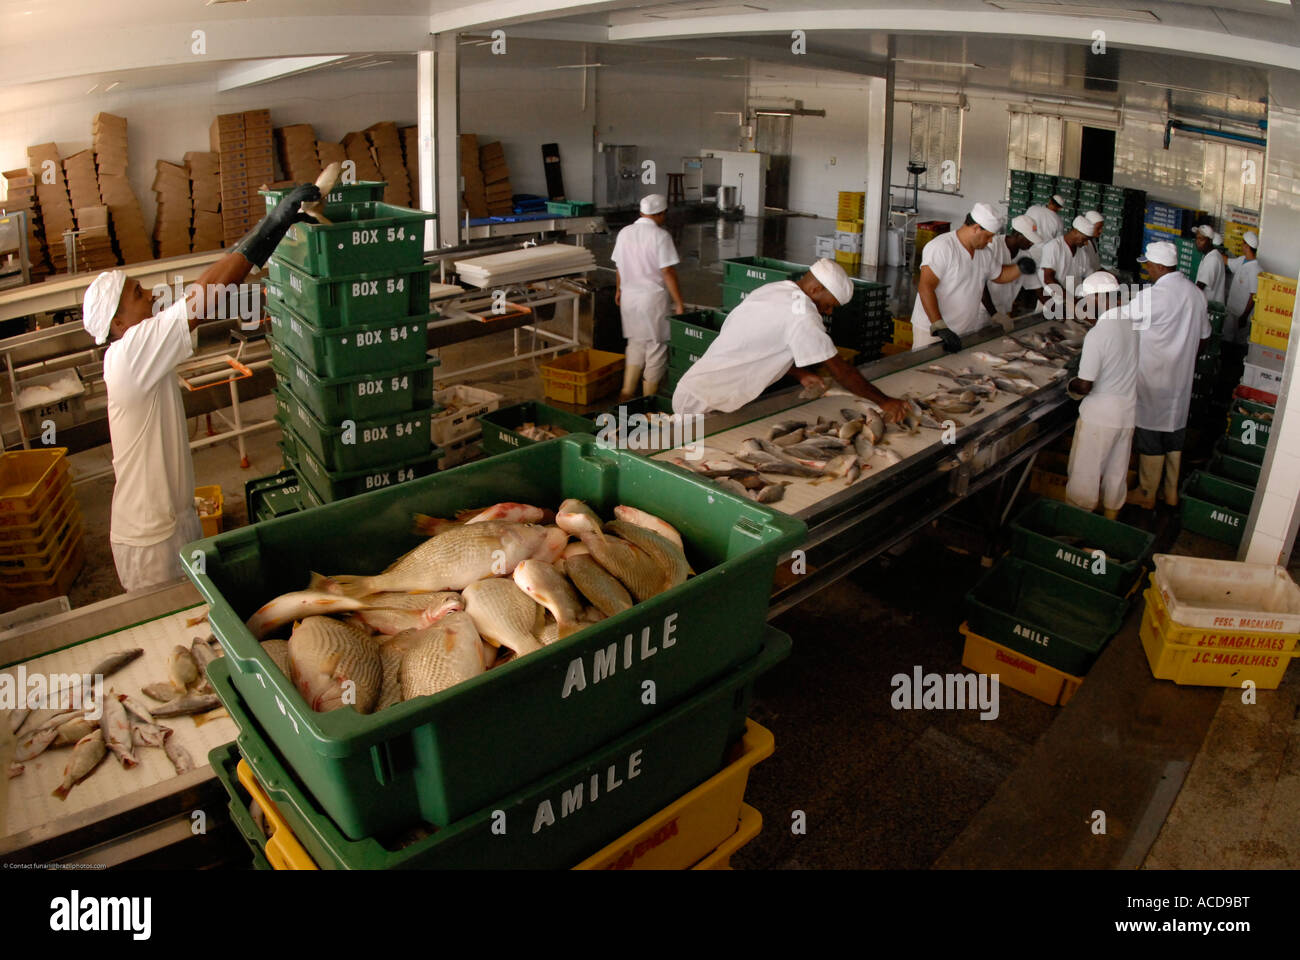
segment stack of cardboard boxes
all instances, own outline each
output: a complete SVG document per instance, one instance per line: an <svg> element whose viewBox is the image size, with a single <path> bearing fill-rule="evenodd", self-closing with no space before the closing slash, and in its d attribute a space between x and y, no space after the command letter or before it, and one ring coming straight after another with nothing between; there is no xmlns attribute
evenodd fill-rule
<svg viewBox="0 0 1300 960"><path fill-rule="evenodd" d="M245 235L262 217L265 207L263 198L258 193L260 187L274 180L272 130L269 109L217 116L210 127L210 149L219 155L221 210L225 245L232 245Z"/></svg>
<svg viewBox="0 0 1300 960"><path fill-rule="evenodd" d="M156 255L161 258L179 256L191 252L191 227L193 219L193 207L190 189L190 174L187 166L158 159L152 188L156 194L157 212L153 237L156 245Z"/></svg>
<svg viewBox="0 0 1300 960"><path fill-rule="evenodd" d="M419 145L418 126L407 126L399 129L406 169L410 186L411 202L412 207L419 208L420 181L419 176Z"/></svg>
<svg viewBox="0 0 1300 960"><path fill-rule="evenodd" d="M281 168L286 178L297 184L316 181L322 169L318 157L314 130L310 124L295 124L275 129L275 136Z"/></svg>
<svg viewBox="0 0 1300 960"><path fill-rule="evenodd" d="M93 147L98 176L98 191L104 205L108 207L110 214L110 227L120 263L130 263L151 260L153 254L139 203L127 179L127 122L125 118L105 113L98 113L93 120Z"/></svg>
<svg viewBox="0 0 1300 960"><path fill-rule="evenodd" d="M217 249L223 246L223 230L220 209L220 190L219 157L217 153L205 151L191 151L183 155L188 172L193 210L193 234L190 248L196 252Z"/></svg>
<svg viewBox="0 0 1300 960"><path fill-rule="evenodd" d="M493 216L513 214L513 195L503 146L499 141L480 147L480 162L485 190L488 214Z"/></svg>
<svg viewBox="0 0 1300 960"><path fill-rule="evenodd" d="M316 145L317 157L319 166L322 171L331 163L337 162L341 164L347 160L347 153L341 143L329 142L317 140Z"/></svg>
<svg viewBox="0 0 1300 960"><path fill-rule="evenodd" d="M5 198L1 206L6 213L23 212L26 216L27 247L32 280L40 280L50 272L43 237L40 229L39 210L36 198L36 178L24 167L0 173L5 185Z"/></svg>
<svg viewBox="0 0 1300 960"><path fill-rule="evenodd" d="M355 164L355 180L360 181L377 181L382 179L377 166L371 153L369 141L365 133L349 132L342 138L342 145L346 153L346 158Z"/></svg>
<svg viewBox="0 0 1300 960"><path fill-rule="evenodd" d="M29 147L27 151L29 172L33 175L43 233L53 271L57 273L67 273L67 258L63 233L76 227L57 148L53 142Z"/></svg>
<svg viewBox="0 0 1300 960"><path fill-rule="evenodd" d="M488 209L485 191L485 185L480 165L477 137L472 134L460 134L460 147L461 171L465 207L471 218L482 218L488 216Z"/></svg>
<svg viewBox="0 0 1300 960"><path fill-rule="evenodd" d="M380 173L379 179L386 181L387 185L383 196L384 202L401 207L411 207L411 195L409 181L402 149L401 139L396 124L390 121L382 121L371 126L366 129Z"/></svg>
<svg viewBox="0 0 1300 960"><path fill-rule="evenodd" d="M101 204L75 208L78 233L77 238L78 272L99 272L116 266L119 261L113 250L109 230L109 208Z"/></svg>

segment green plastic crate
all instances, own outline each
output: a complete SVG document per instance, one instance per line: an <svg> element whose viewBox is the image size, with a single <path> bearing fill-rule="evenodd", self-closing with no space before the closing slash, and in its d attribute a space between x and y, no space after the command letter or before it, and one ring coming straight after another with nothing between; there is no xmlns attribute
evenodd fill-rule
<svg viewBox="0 0 1300 960"><path fill-rule="evenodd" d="M561 869L572 867L705 781L724 767L730 747L742 733L755 679L790 654L790 637L766 626L760 654L689 699L614 740L467 815L429 837L400 849L377 838L348 839L295 777L232 684L228 665L220 663L211 682L239 728L238 741L213 750L214 767L228 764L232 775L241 752L261 785L314 863L322 869ZM259 832L250 832L249 841L265 846ZM565 797L574 802L581 795L581 806L565 807ZM505 833L492 831L504 815ZM256 828L248 817L240 831ZM548 824L543 810L552 813L555 821Z"/></svg>
<svg viewBox="0 0 1300 960"><path fill-rule="evenodd" d="M224 787L230 799L227 807L232 825L239 831L250 851L253 870L269 871L274 869L265 855L266 838L253 820L250 808L251 797L238 780L237 768L241 754L233 741L215 748L208 753L208 760L214 774Z"/></svg>
<svg viewBox="0 0 1300 960"><path fill-rule="evenodd" d="M714 309L703 309L669 317L670 335L669 346L692 351L702 354L717 337L727 316L726 311Z"/></svg>
<svg viewBox="0 0 1300 960"><path fill-rule="evenodd" d="M437 458L443 454L436 446L431 448L426 424L423 434L424 452L417 457L353 470L329 470L320 461L301 437L296 437L297 458L294 465L301 481L317 504L336 502L376 490L405 483L437 471ZM295 433L291 425L286 432Z"/></svg>
<svg viewBox="0 0 1300 960"><path fill-rule="evenodd" d="M1128 600L1083 584L1012 556L1001 558L966 596L967 620L973 632L1073 676L1084 676L1112 635L1120 629L1127 611Z"/></svg>
<svg viewBox="0 0 1300 960"><path fill-rule="evenodd" d="M320 421L329 424L339 424L346 419L361 421L418 410L427 410L433 406L433 367L438 361L425 359L419 363L366 374L333 378L323 378L315 374L308 365L281 343L271 338L269 342L273 369L282 382L290 383L295 397L303 401Z"/></svg>
<svg viewBox="0 0 1300 960"><path fill-rule="evenodd" d="M749 291L733 285L725 284L722 287L722 310L729 314L745 297Z"/></svg>
<svg viewBox="0 0 1300 960"><path fill-rule="evenodd" d="M570 433L595 434L597 429L594 419L581 416L537 401L526 401L480 415L478 419L482 427L482 443L484 453L489 456L500 454L538 443L517 432L517 428L528 421L543 426L557 427Z"/></svg>
<svg viewBox="0 0 1300 960"><path fill-rule="evenodd" d="M657 413L672 414L671 402L662 396L657 394L649 396L638 397L628 401L612 404L605 412L617 416L621 408L626 410L627 415Z"/></svg>
<svg viewBox="0 0 1300 960"><path fill-rule="evenodd" d="M1182 524L1184 529L1236 546L1241 542L1255 492L1252 488L1200 471L1194 471L1184 482L1180 491Z"/></svg>
<svg viewBox="0 0 1300 960"><path fill-rule="evenodd" d="M326 378L362 375L381 369L412 365L422 362L428 351L427 325L432 315L416 316L330 330L315 327L278 300L270 299L267 305L271 320L271 336L286 346L319 377Z"/></svg>
<svg viewBox="0 0 1300 960"><path fill-rule="evenodd" d="M1207 469L1210 474L1253 488L1257 487L1262 469L1261 465L1250 461L1231 456L1217 449L1208 464Z"/></svg>
<svg viewBox="0 0 1300 960"><path fill-rule="evenodd" d="M324 424L294 396L288 385L282 382L275 389L276 419L290 426L299 441L309 449L326 469L333 471L354 471L382 465L415 460L423 457L430 452L430 423L433 410L408 412L362 421L353 421L346 426Z"/></svg>
<svg viewBox="0 0 1300 960"><path fill-rule="evenodd" d="M702 357L705 350L698 347L690 348L679 348L675 346L669 346L669 367L682 374Z"/></svg>
<svg viewBox="0 0 1300 960"><path fill-rule="evenodd" d="M592 437L573 436L529 447L264 524L239 528L185 547L204 556L186 571L210 605L209 622L226 652L235 686L295 774L345 834L355 839L403 828L421 820L444 827L653 719L760 653L776 559L804 541L808 529L801 521L725 491L681 468L598 445ZM422 541L410 528L413 512L452 517L460 510L509 500L554 508L569 496L583 499L606 518L619 503L653 512L680 530L695 576L680 586L442 693L362 717L349 708L317 715L249 633L244 621L270 599L305 586L312 572L374 574ZM643 703L643 684L655 682L656 703ZM617 662L604 659L612 643Z"/></svg>
<svg viewBox="0 0 1300 960"><path fill-rule="evenodd" d="M352 184L338 183L323 199L323 213L326 218L335 221L345 219L349 216L353 204L372 201L381 201L388 181L358 181ZM266 198L266 213L273 211L281 199L295 188L260 189L259 193Z"/></svg>
<svg viewBox="0 0 1300 960"><path fill-rule="evenodd" d="M747 291L774 282L793 279L810 270L807 265L765 257L744 257L723 260L723 284Z"/></svg>
<svg viewBox="0 0 1300 960"><path fill-rule="evenodd" d="M579 201L547 201L546 205L548 213L556 216L571 217L589 216L595 214L595 204L591 202Z"/></svg>
<svg viewBox="0 0 1300 960"><path fill-rule="evenodd" d="M298 511L301 507L299 500L300 489L296 475L290 468L272 475L247 481L245 485L246 513L250 523Z"/></svg>
<svg viewBox="0 0 1300 960"><path fill-rule="evenodd" d="M1257 433L1255 438L1257 442L1250 444L1244 443L1240 438L1240 434L1236 435L1229 433L1223 439L1223 452L1232 457L1258 464L1262 464L1267 448L1266 441L1260 442L1262 435Z"/></svg>
<svg viewBox="0 0 1300 960"><path fill-rule="evenodd" d="M274 255L268 262L266 285L269 297L284 303L306 320L324 330L428 314L432 265L319 279Z"/></svg>
<svg viewBox="0 0 1300 960"><path fill-rule="evenodd" d="M283 260L296 265L316 277L335 277L375 271L392 271L423 265L425 222L436 218L435 214L395 206L379 202L347 204L333 224L295 223L274 252Z"/></svg>
<svg viewBox="0 0 1300 960"><path fill-rule="evenodd" d="M1012 551L1015 556L1054 572L1116 595L1125 596L1141 574L1143 562L1153 547L1154 535L1063 502L1041 497L1025 509L1012 523ZM1055 539L1061 536L1080 537L1079 544L1067 544ZM1104 564L1098 562L1093 550L1104 551Z"/></svg>

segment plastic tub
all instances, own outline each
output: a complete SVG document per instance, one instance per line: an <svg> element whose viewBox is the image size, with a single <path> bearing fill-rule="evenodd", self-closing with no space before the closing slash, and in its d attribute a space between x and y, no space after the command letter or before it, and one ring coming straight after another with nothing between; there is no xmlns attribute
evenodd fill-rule
<svg viewBox="0 0 1300 960"><path fill-rule="evenodd" d="M1280 633L1300 633L1300 590L1283 566L1157 554L1153 558L1155 569L1151 578L1173 620L1184 626Z"/></svg>
<svg viewBox="0 0 1300 960"><path fill-rule="evenodd" d="M388 181L357 181L350 184L338 183L323 199L323 213L326 218L332 220L346 219L349 215L353 204L381 200ZM280 188L260 190L259 193L266 198L266 213L272 212L282 198L288 195L293 188Z"/></svg>
<svg viewBox="0 0 1300 960"><path fill-rule="evenodd" d="M219 485L207 485L195 487L195 499L199 498L215 500L217 505L214 514L199 514L204 537L214 536L222 531L224 501L222 489Z"/></svg>
<svg viewBox="0 0 1300 960"><path fill-rule="evenodd" d="M0 515L35 516L43 502L48 501L50 493L65 480L67 469L66 456L67 448L52 448L16 451L0 454ZM19 525L36 521L34 520L18 520Z"/></svg>
<svg viewBox="0 0 1300 960"><path fill-rule="evenodd" d="M1216 446L1215 452L1208 464L1207 471L1218 477L1253 488L1257 486L1262 468L1261 464L1229 455L1224 451L1225 444L1221 441Z"/></svg>
<svg viewBox="0 0 1300 960"><path fill-rule="evenodd" d="M70 488L65 488L55 496L40 521L32 525L0 527L4 536L0 536L0 560L7 556L37 553L46 551L69 516L74 512L79 513L79 507ZM21 536L6 536L12 533L21 533Z"/></svg>
<svg viewBox="0 0 1300 960"><path fill-rule="evenodd" d="M395 206L379 202L343 204L333 224L295 223L275 250L277 256L316 277L329 278L368 272L394 271L423 265L425 222L436 219L435 214Z"/></svg>
<svg viewBox="0 0 1300 960"><path fill-rule="evenodd" d="M1180 493L1182 528L1233 545L1239 545L1243 536L1255 492L1252 488L1200 471L1194 471L1183 483Z"/></svg>
<svg viewBox="0 0 1300 960"><path fill-rule="evenodd" d="M670 337L669 342L670 348L702 354L717 337L726 318L726 312L716 309L700 309L669 317Z"/></svg>
<svg viewBox="0 0 1300 960"><path fill-rule="evenodd" d="M625 362L625 355L591 349L583 349L540 363L544 395L550 399L578 405L592 404L619 389Z"/></svg>
<svg viewBox="0 0 1300 960"><path fill-rule="evenodd" d="M429 313L431 265L326 278L318 278L277 257L272 257L268 263L267 291L272 297L283 302L301 316L322 329L334 329Z"/></svg>
<svg viewBox="0 0 1300 960"><path fill-rule="evenodd" d="M295 498L298 492L298 483L296 475L292 469L287 469L269 476L250 480L245 483L245 495L246 513L250 523L268 518L267 498L273 494L281 494L290 489Z"/></svg>
<svg viewBox="0 0 1300 960"><path fill-rule="evenodd" d="M1061 502L1041 498L1030 505L1012 522L1012 550L1015 556L1070 578L1121 596L1126 595L1141 574L1142 562L1152 549L1155 535ZM1066 535L1082 539L1079 544L1068 544L1056 539ZM1104 552L1104 559L1094 555L1097 550Z"/></svg>
<svg viewBox="0 0 1300 960"><path fill-rule="evenodd" d="M71 585L82 568L85 560L84 539L79 533L61 563L49 571L27 571L35 575L30 580L17 577L0 577L0 607L6 610L43 600L51 599L66 595Z"/></svg>
<svg viewBox="0 0 1300 960"><path fill-rule="evenodd" d="M1052 706L1066 705L1083 681L1083 677L1072 675L1056 669L1045 663L992 641L973 632L967 623L963 623L958 629L965 637L962 665L981 674L998 675L1000 684L1024 693Z"/></svg>
<svg viewBox="0 0 1300 960"><path fill-rule="evenodd" d="M478 417L482 430L483 452L490 456L522 448L540 442L524 436L516 430L523 424L530 422L544 426L560 428L569 433L597 433L597 428L594 419L580 416L542 403L529 401L501 408Z"/></svg>
<svg viewBox="0 0 1300 960"><path fill-rule="evenodd" d="M82 519L79 510L69 510L62 515L62 519L53 529L49 537L32 545L33 549L27 552L6 554L0 557L0 582L11 583L16 579L25 580L33 578L44 579L60 566L82 533Z"/></svg>
<svg viewBox="0 0 1300 960"><path fill-rule="evenodd" d="M692 867L693 870L731 870L730 858L751 841L762 831L763 819L759 811L747 804L742 803L736 831L715 850Z"/></svg>
<svg viewBox="0 0 1300 960"><path fill-rule="evenodd" d="M1121 627L1128 607L1128 600L1083 584L1007 555L966 595L969 629L981 636L1076 677L1085 675L1112 635Z"/></svg>
<svg viewBox="0 0 1300 960"><path fill-rule="evenodd" d="M457 440L481 436L481 425L478 419L482 414L490 413L498 409L504 399L503 395L482 388L459 384L436 390L434 396L436 404L442 409L432 417L431 440L439 446L445 446Z"/></svg>
<svg viewBox="0 0 1300 960"><path fill-rule="evenodd" d="M561 869L572 866L713 776L726 762L730 747L741 737L755 679L790 653L790 637L765 626L760 653L675 706L644 718L635 728L494 797L469 814L408 845L399 847L396 839L418 823L410 823L379 832L377 836L348 837L328 815L318 795L310 793L231 683L231 665L223 657L210 666L213 686L239 728L236 745L267 796L314 864L323 869Z"/></svg>
<svg viewBox="0 0 1300 960"><path fill-rule="evenodd" d="M398 485L435 472L441 451L436 448L430 449L423 427L417 434L425 453L415 458L351 470L332 471L325 467L302 438L296 437L297 445L295 467L302 482L313 496L317 504L330 503L388 487ZM293 428L289 427L287 433L294 434Z"/></svg>
<svg viewBox="0 0 1300 960"><path fill-rule="evenodd" d="M272 339L269 343L273 369L282 382L288 382L295 396L306 404L313 414L323 423L338 424L347 419L360 421L419 410L427 410L432 406L433 365L427 359L416 364L360 375L332 378L321 378L285 346Z"/></svg>
<svg viewBox="0 0 1300 960"><path fill-rule="evenodd" d="M443 826L613 739L680 702L708 682L758 655L777 558L804 541L805 524L714 486L677 467L597 445L592 437L564 437L310 511L231 531L184 549L204 552L203 574L186 570L210 605L209 621L226 651L237 689L307 788L349 836L366 837L422 819ZM250 634L243 623L261 604L307 584L311 572L369 574L380 570L422 540L410 529L413 512L452 517L461 509L507 501L554 507L567 497L583 498L604 517L619 503L653 511L680 530L698 577L534 653L438 694L363 717L350 708L315 714ZM655 682L656 704L642 704L643 683Z"/></svg>
<svg viewBox="0 0 1300 960"><path fill-rule="evenodd" d="M401 462L423 459L430 454L429 415L423 410L352 422L346 426L332 426L322 423L294 394L287 384L280 383L274 391L277 411L276 418L296 435L295 439L311 451L324 469L332 471L354 471Z"/></svg>
<svg viewBox="0 0 1300 960"><path fill-rule="evenodd" d="M271 336L285 345L319 377L326 378L365 375L375 371L413 365L423 361L428 349L427 325L432 315L426 314L330 329L315 326L278 300L270 299L267 306L271 321Z"/></svg>

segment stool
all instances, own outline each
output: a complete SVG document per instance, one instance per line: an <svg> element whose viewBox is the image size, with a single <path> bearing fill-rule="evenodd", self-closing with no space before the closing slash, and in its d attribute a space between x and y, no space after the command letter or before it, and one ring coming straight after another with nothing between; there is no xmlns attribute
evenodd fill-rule
<svg viewBox="0 0 1300 960"><path fill-rule="evenodd" d="M684 187L684 174L680 173L667 173L668 180L667 201L669 205L673 205L685 202Z"/></svg>

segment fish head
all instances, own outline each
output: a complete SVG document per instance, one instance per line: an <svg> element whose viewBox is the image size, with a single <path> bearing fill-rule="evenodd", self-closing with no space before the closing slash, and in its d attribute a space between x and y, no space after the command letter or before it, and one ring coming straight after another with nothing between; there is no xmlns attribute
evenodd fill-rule
<svg viewBox="0 0 1300 960"><path fill-rule="evenodd" d="M558 526L541 527L542 535L538 544L532 553L529 559L539 560L549 564L553 563L562 557L569 542L570 534Z"/></svg>
<svg viewBox="0 0 1300 960"><path fill-rule="evenodd" d="M556 514L555 520L557 526L570 535L580 537L586 533L600 532L601 520L592 508L582 501L571 498L564 500Z"/></svg>

